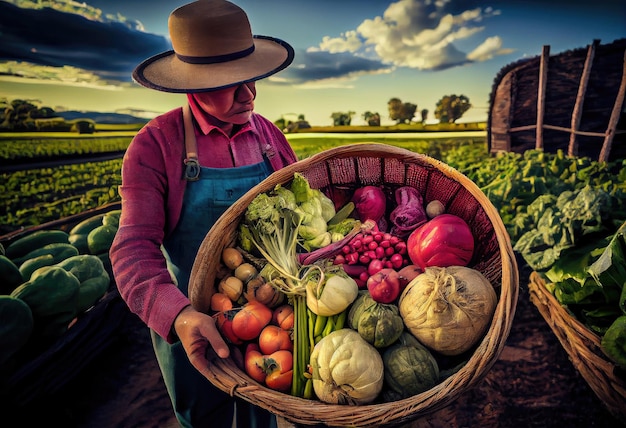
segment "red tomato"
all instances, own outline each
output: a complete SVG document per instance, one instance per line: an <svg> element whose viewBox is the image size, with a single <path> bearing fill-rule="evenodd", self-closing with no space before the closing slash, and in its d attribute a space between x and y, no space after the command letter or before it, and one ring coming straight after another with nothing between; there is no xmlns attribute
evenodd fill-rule
<svg viewBox="0 0 626 428"><path fill-rule="evenodd" d="M248 375L255 380L261 383L265 382L266 375L265 368L265 359L259 350L258 344L251 343L246 346L244 365L245 363L245 370Z"/></svg>
<svg viewBox="0 0 626 428"><path fill-rule="evenodd" d="M234 334L241 339L245 341L254 339L258 337L263 328L269 324L272 318L272 310L263 304L257 301L249 301L234 315L232 322L232 329Z"/></svg>
<svg viewBox="0 0 626 428"><path fill-rule="evenodd" d="M258 341L260 349L262 353L268 355L280 350L286 350L293 351L293 345L289 332L275 325L270 324L263 329L259 335L259 339Z"/></svg>
<svg viewBox="0 0 626 428"><path fill-rule="evenodd" d="M292 330L294 325L294 318L293 307L290 305L286 304L278 307L273 311L272 323L276 325L285 330Z"/></svg>
<svg viewBox="0 0 626 428"><path fill-rule="evenodd" d="M218 329L224 338L231 343L237 345L242 344L243 340L234 333L233 328L233 320L232 311L227 311L225 312L220 312L214 315L214 318L216 322Z"/></svg>
<svg viewBox="0 0 626 428"><path fill-rule="evenodd" d="M285 350L279 350L265 357L266 374L268 373L265 380L266 385L270 388L279 391L288 391L291 387L293 372L293 355L291 351Z"/></svg>
<svg viewBox="0 0 626 428"><path fill-rule="evenodd" d="M270 388L277 391L283 392L290 391L293 378L293 370L282 373L277 370L268 375L265 380L266 385Z"/></svg>

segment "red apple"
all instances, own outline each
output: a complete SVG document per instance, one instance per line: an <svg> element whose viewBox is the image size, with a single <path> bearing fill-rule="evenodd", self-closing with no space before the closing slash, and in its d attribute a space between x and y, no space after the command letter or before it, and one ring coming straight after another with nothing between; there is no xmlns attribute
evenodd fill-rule
<svg viewBox="0 0 626 428"><path fill-rule="evenodd" d="M385 304L394 302L398 298L401 289L399 273L395 270L390 268L385 268L372 275L367 281L367 288L373 300L379 303L385 303Z"/></svg>

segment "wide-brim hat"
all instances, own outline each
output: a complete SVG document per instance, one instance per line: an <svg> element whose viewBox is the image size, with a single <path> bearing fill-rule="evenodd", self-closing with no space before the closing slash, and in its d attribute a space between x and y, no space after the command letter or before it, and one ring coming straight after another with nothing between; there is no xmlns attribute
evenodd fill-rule
<svg viewBox="0 0 626 428"><path fill-rule="evenodd" d="M294 60L294 50L288 43L273 37L253 35L247 15L241 8L226 0L199 0L179 7L169 15L168 26L173 49L154 56L142 62L133 72L133 79L142 86L161 91L179 93L203 92L217 90L268 77L284 69Z"/></svg>

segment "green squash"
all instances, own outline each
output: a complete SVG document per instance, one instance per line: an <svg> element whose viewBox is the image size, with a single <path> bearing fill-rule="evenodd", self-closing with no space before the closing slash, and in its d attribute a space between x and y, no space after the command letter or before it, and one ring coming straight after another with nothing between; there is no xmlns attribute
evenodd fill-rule
<svg viewBox="0 0 626 428"><path fill-rule="evenodd" d="M0 344L0 368L19 352L30 339L33 329L34 322L32 312L29 306L23 301L17 298L5 294L0 297Z"/></svg>
<svg viewBox="0 0 626 428"><path fill-rule="evenodd" d="M0 295L10 294L16 287L20 285L24 282L21 274L17 265L10 259L4 255L0 255Z"/></svg>
<svg viewBox="0 0 626 428"><path fill-rule="evenodd" d="M383 396L386 401L397 401L427 391L437 384L439 380L439 371L438 364L431 352L408 332L403 332L397 342L384 350L382 357L385 369L385 385Z"/></svg>
<svg viewBox="0 0 626 428"><path fill-rule="evenodd" d="M34 321L33 337L43 346L48 345L61 336L67 329L70 322L77 314L76 310L80 286L80 282L73 274L58 266L46 266L36 270L28 281L16 288L9 296L23 300L30 307Z"/></svg>
<svg viewBox="0 0 626 428"><path fill-rule="evenodd" d="M102 261L98 256L93 255L81 254L65 259L56 265L73 274L80 281L80 286L77 307L77 313L84 312L96 303L106 292L110 284L110 277Z"/></svg>
<svg viewBox="0 0 626 428"><path fill-rule="evenodd" d="M352 305L348 314L348 324L352 329L357 331L367 342L378 348L384 348L393 344L400 336L405 328L397 306L393 304L386 304L375 302L367 291L360 291L359 295Z"/></svg>

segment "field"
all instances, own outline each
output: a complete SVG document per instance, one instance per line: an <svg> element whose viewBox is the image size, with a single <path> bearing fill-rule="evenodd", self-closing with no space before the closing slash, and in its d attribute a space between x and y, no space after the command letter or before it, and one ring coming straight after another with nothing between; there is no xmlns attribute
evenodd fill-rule
<svg viewBox="0 0 626 428"><path fill-rule="evenodd" d="M0 159L8 164L28 157L39 160L67 159L100 153L119 152L120 158L96 162L68 162L56 167L30 168L9 172L0 172L0 231L0 235L25 227L33 226L85 211L119 199L117 188L121 181L121 155L132 138L132 134L107 135L98 133L92 136L77 135L50 137L15 135L0 139ZM441 160L444 154L454 148L464 145L483 145L487 155L485 136L449 138L444 132L442 138L423 139L399 133L390 138L388 133L383 135L362 134L358 136L343 137L339 134L310 135L302 134L287 135L300 160L328 148L359 142L380 142L405 148L416 152L425 153Z"/></svg>

